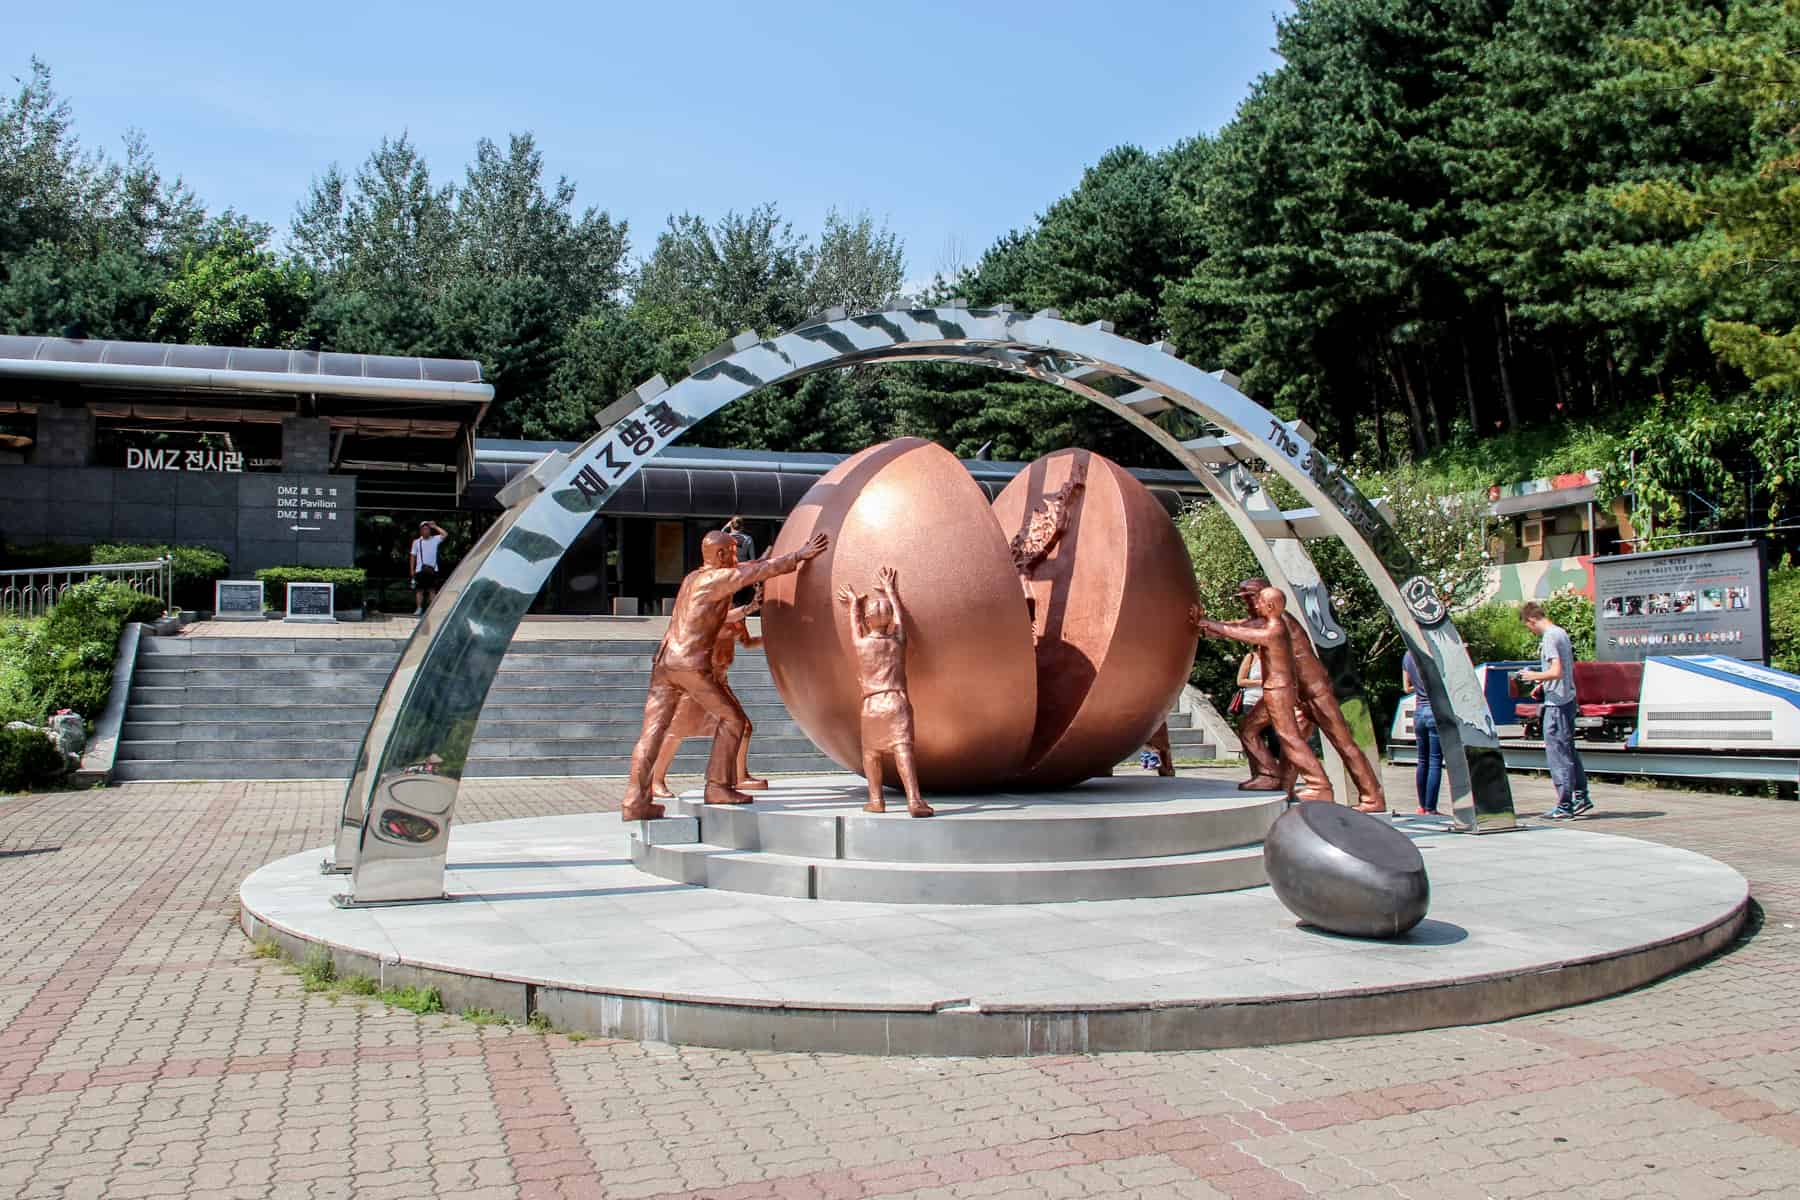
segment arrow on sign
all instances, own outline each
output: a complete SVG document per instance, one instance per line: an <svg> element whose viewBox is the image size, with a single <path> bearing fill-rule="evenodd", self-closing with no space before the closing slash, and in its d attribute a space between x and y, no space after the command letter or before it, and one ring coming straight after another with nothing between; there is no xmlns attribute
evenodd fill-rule
<svg viewBox="0 0 1800 1200"><path fill-rule="evenodd" d="M306 531L319 531L323 527L315 526L291 525L290 529L295 532Z"/></svg>

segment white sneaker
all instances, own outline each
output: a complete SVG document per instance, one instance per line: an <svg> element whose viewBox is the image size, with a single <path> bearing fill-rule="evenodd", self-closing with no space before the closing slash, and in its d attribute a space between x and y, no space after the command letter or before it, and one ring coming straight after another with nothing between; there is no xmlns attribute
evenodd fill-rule
<svg viewBox="0 0 1800 1200"><path fill-rule="evenodd" d="M422 616L423 610L416 607L412 615L416 617Z"/></svg>

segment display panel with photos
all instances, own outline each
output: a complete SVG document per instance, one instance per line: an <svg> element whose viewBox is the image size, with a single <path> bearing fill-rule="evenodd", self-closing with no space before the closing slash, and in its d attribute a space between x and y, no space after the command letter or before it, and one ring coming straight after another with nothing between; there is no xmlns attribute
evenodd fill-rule
<svg viewBox="0 0 1800 1200"><path fill-rule="evenodd" d="M1765 594L1766 567L1760 542L1741 542L1723 545L1594 558L1596 657L1603 661L1639 661L1650 655L1718 654L1766 662L1767 626Z"/></svg>

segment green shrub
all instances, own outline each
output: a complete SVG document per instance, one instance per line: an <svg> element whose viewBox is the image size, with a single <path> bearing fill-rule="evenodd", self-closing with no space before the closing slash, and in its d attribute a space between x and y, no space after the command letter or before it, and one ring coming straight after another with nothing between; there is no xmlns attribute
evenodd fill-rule
<svg viewBox="0 0 1800 1200"><path fill-rule="evenodd" d="M64 756L41 731L34 729L0 728L0 791L13 792L38 790L61 779L68 769Z"/></svg>
<svg viewBox="0 0 1800 1200"><path fill-rule="evenodd" d="M1564 589L1553 594L1542 602L1549 619L1568 633L1576 660L1593 660L1596 652L1596 625L1594 604L1588 597L1571 589ZM1535 646L1531 657L1536 657Z"/></svg>
<svg viewBox="0 0 1800 1200"><path fill-rule="evenodd" d="M1540 639L1529 630L1519 616L1520 605L1506 602L1493 602L1456 614L1453 620L1474 663L1505 661L1537 660ZM1576 660L1591 660L1595 653L1594 605L1586 596L1571 590L1563 590L1542 601L1547 617L1568 632Z"/></svg>
<svg viewBox="0 0 1800 1200"><path fill-rule="evenodd" d="M1784 568L1771 571L1768 576L1769 650L1771 665L1788 672L1800 673L1800 568Z"/></svg>
<svg viewBox="0 0 1800 1200"><path fill-rule="evenodd" d="M172 568L175 606L192 610L211 609L214 598L213 582L228 575L230 568L229 559L222 553L204 547L137 544L101 544L93 547L91 561L95 563L143 562L168 556L173 556Z"/></svg>
<svg viewBox="0 0 1800 1200"><path fill-rule="evenodd" d="M47 715L65 707L91 719L103 709L109 695L118 638L127 622L156 620L162 613L161 601L123 584L94 579L73 587L41 618L0 625L0 703L8 720L40 721Z"/></svg>
<svg viewBox="0 0 1800 1200"><path fill-rule="evenodd" d="M1453 621L1474 663L1533 660L1537 657L1538 640L1520 620L1518 606L1509 603L1497 602L1483 605L1455 615Z"/></svg>
<svg viewBox="0 0 1800 1200"><path fill-rule="evenodd" d="M256 578L265 582L265 607L276 610L284 610L286 606L286 585L295 582L326 582L335 584L335 606L339 609L363 608L366 585L366 571L362 568L290 566L263 568L256 572Z"/></svg>

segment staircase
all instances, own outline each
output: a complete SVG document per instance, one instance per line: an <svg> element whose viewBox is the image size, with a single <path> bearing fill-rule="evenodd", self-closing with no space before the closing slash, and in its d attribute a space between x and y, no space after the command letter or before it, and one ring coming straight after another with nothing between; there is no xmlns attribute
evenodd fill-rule
<svg viewBox="0 0 1800 1200"><path fill-rule="evenodd" d="M397 639L143 637L139 649L113 776L114 780L347 779L374 706L404 643ZM570 640L515 641L504 659L477 726L465 777L624 776L640 726L654 640ZM797 729L778 696L762 653L739 652L730 680L755 728L749 763L757 773L819 773L839 770ZM1170 733L1177 757L1211 757L1203 731L1189 727L1185 715L1171 714ZM670 774L699 774L704 770L708 741L689 739L677 754Z"/></svg>

